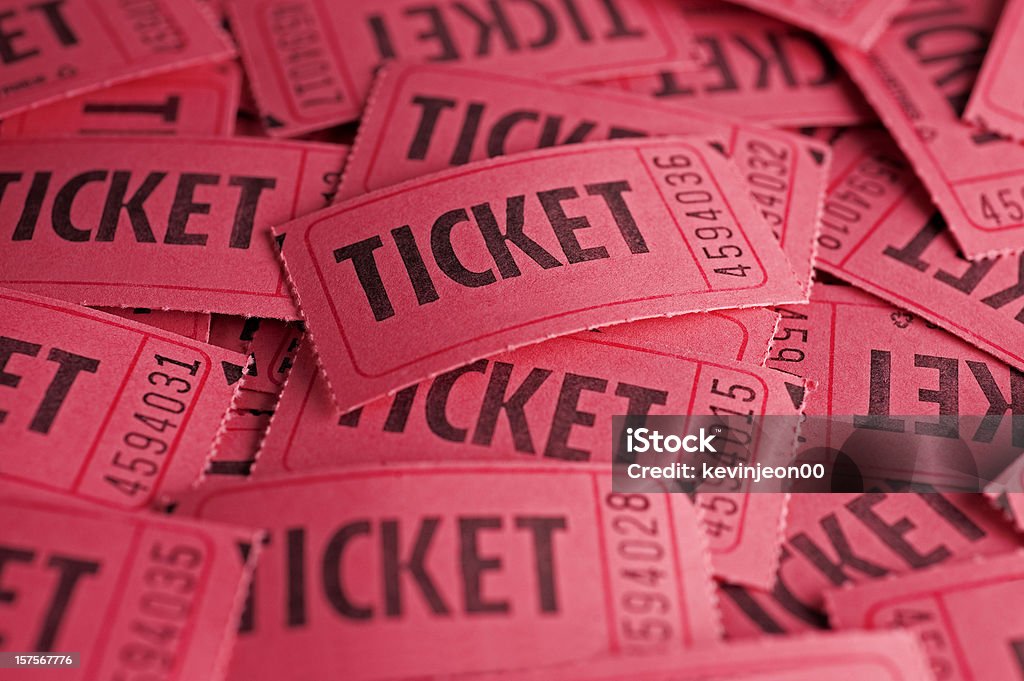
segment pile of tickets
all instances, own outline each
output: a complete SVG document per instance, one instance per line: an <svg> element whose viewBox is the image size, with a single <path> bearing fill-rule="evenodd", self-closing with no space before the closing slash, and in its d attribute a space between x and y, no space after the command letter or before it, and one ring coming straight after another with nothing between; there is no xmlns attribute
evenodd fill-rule
<svg viewBox="0 0 1024 681"><path fill-rule="evenodd" d="M375 681L456 677L465 681L734 680L1020 681L1024 674L1024 456L991 472L975 493L896 483L828 494L756 493L740 480L694 494L624 492L612 482L613 416L717 414L855 420L842 437L829 427L821 440L835 448L866 430L1024 449L1024 77L1024 0L542 0L0 0L0 677L129 681Z"/></svg>

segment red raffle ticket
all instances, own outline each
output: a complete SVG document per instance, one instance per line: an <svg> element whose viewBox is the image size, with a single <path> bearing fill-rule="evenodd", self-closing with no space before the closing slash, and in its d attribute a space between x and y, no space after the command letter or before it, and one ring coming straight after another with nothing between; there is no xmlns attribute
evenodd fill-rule
<svg viewBox="0 0 1024 681"><path fill-rule="evenodd" d="M704 358L685 348L688 335L708 330L708 320L651 320L553 340L458 368L346 414L337 410L308 350L300 353L260 451L255 474L311 470L351 463L540 458L549 461L611 461L614 415L709 414L716 408L736 406L721 396L731 390L749 392L755 415L797 415L799 411L780 377L760 367ZM785 494L747 494L744 486L720 494L702 493L700 500L714 573L731 581L766 587L772 582L785 504ZM730 341L717 334L705 342L708 350L715 341L736 346L735 319L724 330L734 338ZM751 448L751 462L773 455L767 444Z"/></svg>
<svg viewBox="0 0 1024 681"><path fill-rule="evenodd" d="M228 59L235 54L230 41L198 3L161 1L142 4L112 0L54 0L43 2L28 0L5 0L1 14L4 24L0 66L0 118L65 98L130 80L195 65Z"/></svg>
<svg viewBox="0 0 1024 681"><path fill-rule="evenodd" d="M908 4L908 0L733 0L732 1L812 31L822 37L838 41L862 50L871 47L898 13Z"/></svg>
<svg viewBox="0 0 1024 681"><path fill-rule="evenodd" d="M829 592L826 600L832 626L843 629L903 629L915 633L926 655L935 678L953 681L972 681L1019 678L1024 672L1024 613L1014 605L1024 602L1024 553L1018 552L1004 556L989 558Z"/></svg>
<svg viewBox="0 0 1024 681"><path fill-rule="evenodd" d="M513 453L557 459L611 461L612 414L683 413L717 371L738 379L771 382L762 414L795 413L778 378L768 371L735 363L723 364L700 358L734 359L759 343L747 344L748 323L758 324L764 317L751 318L749 310L637 322L555 340L464 366L346 414L335 407L307 343L299 352L261 452L257 470L260 474L310 470L350 463L509 457ZM565 419L583 408L592 424ZM760 362L764 353L758 349L753 358ZM698 368L706 375L698 381Z"/></svg>
<svg viewBox="0 0 1024 681"><path fill-rule="evenodd" d="M128 319L206 343L210 341L211 314L196 313L160 310L152 310L145 308L102 308L96 308L102 312Z"/></svg>
<svg viewBox="0 0 1024 681"><path fill-rule="evenodd" d="M694 64L699 56L681 9L674 0L535 0L519 3L487 1L351 0L342 4L325 0L232 0L228 10L269 135L295 135L359 118L376 68L384 61L400 60L475 65L562 82L574 82Z"/></svg>
<svg viewBox="0 0 1024 681"><path fill-rule="evenodd" d="M701 138L596 143L538 151L442 172L321 210L273 231L279 235L292 234L281 251L319 357L340 409L346 410L475 359L554 336L628 320L712 309L802 300L804 296L784 256L726 160Z"/></svg>
<svg viewBox="0 0 1024 681"><path fill-rule="evenodd" d="M979 0L954 4L943 0L925 0L914 3L897 18L868 55L839 46L836 53L912 163L934 202L945 217L962 252L971 259L1024 250L1024 148L991 132L965 125L959 117L974 84L976 70L1002 6L1002 0Z"/></svg>
<svg viewBox="0 0 1024 681"><path fill-rule="evenodd" d="M329 204L348 148L333 145L215 138L148 138L126 139L69 137L49 140L7 140L0 143L0 222L4 230L0 252L0 285L89 305L157 308L295 318L296 313L267 227Z"/></svg>
<svg viewBox="0 0 1024 681"><path fill-rule="evenodd" d="M893 492L880 490L863 493L791 494L786 519L786 537L782 547L775 584L765 592L731 585L718 592L727 638L746 638L768 633L793 633L827 626L822 611L824 591L840 586L865 582L985 555L996 555L1020 548L1024 541L979 494L943 494L927 491L909 493L904 489Z"/></svg>
<svg viewBox="0 0 1024 681"><path fill-rule="evenodd" d="M1010 466L986 489L986 493L993 505L1003 510L1008 518L1013 521L1018 529L1024 531L1024 456L1021 456Z"/></svg>
<svg viewBox="0 0 1024 681"><path fill-rule="evenodd" d="M205 65L117 85L11 116L0 122L0 139L23 137L49 137L63 135L203 135L224 136L233 135L241 86L241 71L233 61Z"/></svg>
<svg viewBox="0 0 1024 681"><path fill-rule="evenodd" d="M832 179L823 209L816 266L929 320L1017 368L1024 370L1024 254L970 262L960 256L943 222L901 155L883 133L859 132L842 137L836 144Z"/></svg>
<svg viewBox="0 0 1024 681"><path fill-rule="evenodd" d="M616 494L607 465L571 466L437 464L432 466L360 467L255 481L220 480L204 484L178 510L200 519L263 526L270 534L240 629L230 678L344 678L356 681L504 669L561 662L610 652L634 653L692 648L717 642L720 633L696 513L685 494ZM497 646L495 636L516 645Z"/></svg>
<svg viewBox="0 0 1024 681"><path fill-rule="evenodd" d="M807 397L804 410L811 418L804 425L800 434L815 444L815 451L805 451L801 459L813 463L824 447L850 453L865 479L898 477L913 469L914 479L950 488L994 479L1007 465L1006 454L1024 448L1024 431L1014 426L1011 406L1024 384L1024 374L924 320L850 287L816 284L809 305L779 308L782 317L766 366L816 384Z"/></svg>
<svg viewBox="0 0 1024 681"><path fill-rule="evenodd" d="M14 496L0 496L0 552L3 581L0 602L0 645L6 651L67 651L79 654L79 666L71 669L15 671L5 678L86 680L111 679L222 680L225 673L246 588L260 543L256 532L151 515L117 513ZM239 547L246 547L250 560L239 560Z"/></svg>
<svg viewBox="0 0 1024 681"><path fill-rule="evenodd" d="M246 362L242 355L102 313L10 290L0 289L3 314L0 324L0 478L117 508L142 508L187 489L200 475L236 389L232 379Z"/></svg>
<svg viewBox="0 0 1024 681"><path fill-rule="evenodd" d="M464 681L824 681L931 681L930 673L920 648L909 634L899 632L845 632L841 634L810 635L750 643L740 643L682 654L624 658L602 657L587 661L522 672L483 673L464 676Z"/></svg>
<svg viewBox="0 0 1024 681"><path fill-rule="evenodd" d="M773 126L836 125L854 125L875 120L875 116L821 39L811 33L794 29L791 25L752 11L717 0L678 0L705 56L700 68L621 77L602 82L607 85L669 101L680 101L700 109L748 119Z"/></svg>
<svg viewBox="0 0 1024 681"><path fill-rule="evenodd" d="M1002 12L996 32L987 50L985 60L973 89L964 114L965 119L1020 141L1024 139L1024 89L1016 70L1024 59L1024 3L1019 0L1009 0Z"/></svg>
<svg viewBox="0 0 1024 681"><path fill-rule="evenodd" d="M384 68L379 74L339 190L339 198L348 199L429 173L481 159L577 142L652 135L689 134L713 135L728 143L727 149L742 175L760 214L773 230L805 289L810 288L812 252L823 188L827 181L829 152L827 146L782 132L711 114L701 108L619 94L607 90L559 85L498 74L431 65L396 64Z"/></svg>

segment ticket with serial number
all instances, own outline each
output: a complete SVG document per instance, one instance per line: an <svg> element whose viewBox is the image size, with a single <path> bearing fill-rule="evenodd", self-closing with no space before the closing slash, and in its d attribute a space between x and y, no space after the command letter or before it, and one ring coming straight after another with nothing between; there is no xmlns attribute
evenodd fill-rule
<svg viewBox="0 0 1024 681"><path fill-rule="evenodd" d="M818 36L757 12L716 0L679 0L705 56L700 68L620 77L603 81L604 85L671 101L683 102L700 109L753 120L774 126L853 125L873 121L876 116L838 64L828 47Z"/></svg>
<svg viewBox="0 0 1024 681"><path fill-rule="evenodd" d="M780 307L782 317L766 366L815 384L804 405L807 416L800 433L806 443L799 455L804 462L820 462L844 476L859 475L864 486L870 488L873 479L909 479L950 488L981 490L980 481L993 481L1024 447L1024 430L1016 426L1010 406L1024 384L1023 373L905 310L850 287L819 284L814 287L809 305ZM829 453L844 452L846 464L842 469L831 466Z"/></svg>
<svg viewBox="0 0 1024 681"><path fill-rule="evenodd" d="M52 670L45 678L82 680L148 678L178 681L224 679L244 598L260 545L258 532L148 514L127 514L6 494L0 497L0 554L3 558L4 598L0 600L0 643L7 651L73 652L79 655L77 668ZM42 678L37 670L8 678ZM239 559L241 549L248 559Z"/></svg>
<svg viewBox="0 0 1024 681"><path fill-rule="evenodd" d="M0 285L59 298L85 305L160 308L186 311L249 314L280 318L297 316L268 227L328 204L333 193L348 148L342 146L308 143L272 142L252 139L67 137L44 140L7 140L0 142L0 240Z"/></svg>
<svg viewBox="0 0 1024 681"><path fill-rule="evenodd" d="M685 414L693 403L698 413L707 413L708 405L695 401L700 393L699 369L705 382L717 379L767 381L759 414L796 414L779 379L770 372L730 361L747 356L749 332L772 334L775 325L758 327L763 309L684 316L666 320L646 320L557 339L466 365L345 414L335 407L308 343L299 352L284 389L256 468L259 474L311 470L351 463L496 458L542 455L555 460L611 461L612 415ZM570 417L583 408L589 414L588 423ZM759 351L749 358L760 361L764 354Z"/></svg>
<svg viewBox="0 0 1024 681"><path fill-rule="evenodd" d="M992 255L1024 251L1024 147L995 133L964 124L960 117L974 84L976 73L1003 4L1002 0L980 0L963 3L930 0L914 3L896 18L868 55L837 45L837 56L852 76L913 165L931 197L949 223L952 233L964 254L972 260Z"/></svg>
<svg viewBox="0 0 1024 681"><path fill-rule="evenodd" d="M527 671L473 674L462 677L467 681L821 681L825 679L837 681L924 681L931 678L926 659L912 636L902 632L846 632L826 635L810 635L730 645L672 655L649 656L625 659L605 656L587 661Z"/></svg>
<svg viewBox="0 0 1024 681"><path fill-rule="evenodd" d="M357 681L492 670L556 663L607 653L634 653L677 650L709 645L719 640L719 627L695 509L684 494L616 494L607 465L441 464L424 466L358 467L253 481L221 480L208 482L183 501L178 512L201 519L263 527L270 533L239 632L231 678L345 678ZM511 646L490 646L496 636L516 643Z"/></svg>
<svg viewBox="0 0 1024 681"><path fill-rule="evenodd" d="M195 135L230 136L234 131L241 86L241 70L233 61L204 65L129 82L77 96L11 116L0 122L0 139L23 137L49 137L63 135Z"/></svg>
<svg viewBox="0 0 1024 681"><path fill-rule="evenodd" d="M214 447L209 470L213 472L232 472L243 464L254 461L297 351L302 332L295 326L278 320L234 317L216 315L212 331L211 343L250 355L250 362L241 376L238 394L229 412L222 431Z"/></svg>
<svg viewBox="0 0 1024 681"><path fill-rule="evenodd" d="M7 289L0 289L4 317L0 321L0 477L116 508L140 509L188 489L200 476L233 395L245 356L104 313Z"/></svg>
<svg viewBox="0 0 1024 681"><path fill-rule="evenodd" d="M1024 139L1024 90L1015 69L1024 59L1024 3L1019 0L1009 0L1001 14L996 32L988 48L983 65L973 89L964 114L966 120L1020 141Z"/></svg>
<svg viewBox="0 0 1024 681"><path fill-rule="evenodd" d="M790 499L779 567L773 587L763 591L731 585L719 592L727 638L746 638L769 634L791 633L828 627L823 611L824 593L829 589L960 562L973 557L997 555L1021 548L1023 539L980 494L945 494L924 486L916 491L879 489L861 493L793 494Z"/></svg>
<svg viewBox="0 0 1024 681"><path fill-rule="evenodd" d="M393 59L483 66L506 72L533 75L557 82L574 82L696 64L700 56L680 6L672 0L633 2L622 0L532 0L526 3L438 0L351 0L343 4L319 0L231 0L229 12L267 132L272 135L295 135L359 118L377 66Z"/></svg>
<svg viewBox="0 0 1024 681"><path fill-rule="evenodd" d="M979 679L1011 679L1024 675L1024 612L1017 608L1006 606L1024 601L1024 551L1012 554L948 566L911 575L830 591L825 598L831 624L839 629L903 629L912 632L921 644L935 677L952 681L973 681Z"/></svg>
<svg viewBox="0 0 1024 681"><path fill-rule="evenodd" d="M300 353L261 448L254 475L321 469L341 464L490 459L502 461L612 461L615 415L704 414L747 407L759 424L765 415L798 416L800 404L794 404L783 379L770 370L719 358L743 342L732 324L705 342L708 347L719 338L726 353L702 356L683 349L687 335L707 330L708 323L687 324L688 316L675 320L651 320L553 340L474 362L347 413L338 412L308 348ZM721 494L701 493L702 520L716 577L767 588L774 574L786 500L785 494L751 494L749 482ZM750 463L790 455L793 435L780 453L774 440L760 437L749 453Z"/></svg>
<svg viewBox="0 0 1024 681"><path fill-rule="evenodd" d="M274 229L277 236L288 236L282 247L283 260L338 408L348 410L432 376L498 352L585 329L631 320L706 310L805 300L786 258L725 157L702 137L601 142L530 152L451 169L347 201Z"/></svg>
<svg viewBox="0 0 1024 681"><path fill-rule="evenodd" d="M102 0L61 0L46 2L11 0L4 4L3 48L0 58L0 118L65 98L125 81L196 65L229 59L235 52L230 40L214 23L212 16L196 2L156 2L141 4Z"/></svg>
<svg viewBox="0 0 1024 681"><path fill-rule="evenodd" d="M830 40L837 41L861 50L871 47L903 8L908 4L909 0L851 0L840 2L829 0L733 0L734 2L804 28Z"/></svg>
<svg viewBox="0 0 1024 681"><path fill-rule="evenodd" d="M210 314L162 310L153 310L146 308L133 308L99 307L99 311L155 327L179 335L206 343L210 342L211 318Z"/></svg>
<svg viewBox="0 0 1024 681"><path fill-rule="evenodd" d="M339 198L348 199L431 172L487 158L542 148L596 140L676 134L714 135L725 142L760 214L776 234L800 281L809 289L813 246L823 188L827 180L829 152L824 144L717 115L696 106L658 101L592 88L568 86L491 73L431 65L396 64L384 68L379 74L339 190Z"/></svg>
<svg viewBox="0 0 1024 681"><path fill-rule="evenodd" d="M824 203L816 266L929 320L1017 368L1024 368L1024 253L970 262L960 255L943 221L901 154L883 133L859 131L841 137L834 147L835 159L830 187Z"/></svg>

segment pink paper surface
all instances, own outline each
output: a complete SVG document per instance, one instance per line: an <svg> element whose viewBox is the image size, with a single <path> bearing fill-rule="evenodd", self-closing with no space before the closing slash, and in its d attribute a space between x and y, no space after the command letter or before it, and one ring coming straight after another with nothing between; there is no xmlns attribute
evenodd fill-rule
<svg viewBox="0 0 1024 681"><path fill-rule="evenodd" d="M132 308L102 307L97 309L102 312L131 320L205 343L210 342L210 330L211 318L210 314L161 310L152 310L144 308Z"/></svg>
<svg viewBox="0 0 1024 681"><path fill-rule="evenodd" d="M70 137L50 140L8 140L0 143L0 224L4 224L4 244L0 251L0 285L89 305L161 308L187 311L250 314L281 318L297 316L267 227L328 204L348 149L334 145L211 138L146 138L132 139Z"/></svg>
<svg viewBox="0 0 1024 681"><path fill-rule="evenodd" d="M800 280L809 288L811 277L811 256L822 192L828 176L828 147L799 137L710 113L702 107L673 102L659 102L602 89L566 86L500 74L432 65L394 64L383 69L379 74L338 193L345 200L425 174L477 160L575 142L652 135L685 134L713 135L727 143L727 150L742 174L758 210L774 231Z"/></svg>
<svg viewBox="0 0 1024 681"><path fill-rule="evenodd" d="M1019 0L1008 0L1000 17L998 27L986 53L985 59L964 113L964 119L1017 140L1024 140L1024 90L1017 69L1024 59L1024 3Z"/></svg>
<svg viewBox="0 0 1024 681"><path fill-rule="evenodd" d="M532 671L469 675L463 678L467 681L805 681L930 681L930 674L919 647L910 635L900 632L873 633L845 632L841 634L816 635L730 645L676 655L648 656L642 659L601 657L593 660Z"/></svg>
<svg viewBox="0 0 1024 681"><path fill-rule="evenodd" d="M231 42L197 3L189 1L149 3L143 8L115 0L65 0L53 3L39 3L22 0L8 0L4 4L6 50L0 65L0 118L38 106L129 80L195 65L228 59L235 54Z"/></svg>
<svg viewBox="0 0 1024 681"><path fill-rule="evenodd" d="M133 81L59 101L55 103L8 117L0 123L0 139L24 137L50 137L64 135L200 135L227 136L233 134L241 85L241 69L233 62L209 64Z"/></svg>
<svg viewBox="0 0 1024 681"><path fill-rule="evenodd" d="M172 681L224 679L241 605L259 547L257 532L150 515L118 513L4 494L0 499L0 547L4 556L4 599L0 604L0 638L6 651L79 652L80 666L74 669L7 670L7 678L60 680L157 678ZM237 558L240 544L252 547L248 563Z"/></svg>
<svg viewBox="0 0 1024 681"><path fill-rule="evenodd" d="M103 313L23 293L0 289L3 304L0 400L0 478L117 508L138 509L186 490L200 476L235 390L230 373L245 363L245 356Z"/></svg>
<svg viewBox="0 0 1024 681"><path fill-rule="evenodd" d="M862 131L845 136L836 143L831 186L823 208L817 266L895 304L920 315L1017 368L1024 369L1024 347L1021 281L1024 277L1024 257L1016 255L972 263L960 256L942 221L898 151L884 134Z"/></svg>
<svg viewBox="0 0 1024 681"><path fill-rule="evenodd" d="M856 453L860 473L866 477L895 478L913 470L915 480L943 486L978 485L978 477L991 481L1007 465L1006 454L1024 447L1024 439L1014 433L1008 404L1023 382L1019 371L914 315L851 287L817 284L809 305L783 307L780 324L766 366L814 383L805 401L805 414L830 417L826 420L809 419L800 433L816 447L805 452L807 462L823 461L820 446ZM965 418L953 426L943 423L939 413ZM879 457L867 457L877 446ZM954 449L951 437L962 441ZM993 415L983 424L981 416Z"/></svg>
<svg viewBox="0 0 1024 681"><path fill-rule="evenodd" d="M351 0L341 3L324 0L233 0L228 8L268 134L295 135L359 118L376 68L391 59L473 65L560 82L573 82L695 64L699 54L680 7L672 0L533 0L527 3L499 3L471 0L424 5L412 0ZM494 30L496 20L503 28Z"/></svg>
<svg viewBox="0 0 1024 681"><path fill-rule="evenodd" d="M696 513L684 494L627 495L611 492L611 473L606 466L566 466L441 464L432 466L360 467L258 481L219 480L205 484L178 508L200 519L256 525L268 529L271 537L254 582L249 620L243 619L230 678L333 678L341 675L354 681L444 674L557 663L604 653L633 653L677 650L713 644L720 636ZM643 560L618 547L642 539L651 548ZM644 614L634 600L658 603ZM636 570L655 570L653 579L638 578Z"/></svg>
<svg viewBox="0 0 1024 681"><path fill-rule="evenodd" d="M1012 605L1024 601L1024 552L940 568L911 575L829 592L827 602L831 622L836 628L880 629L901 628L914 633L926 654L935 677L952 681L972 681L986 679L1012 679L1024 672L1024 613Z"/></svg>
<svg viewBox="0 0 1024 681"><path fill-rule="evenodd" d="M852 125L875 120L874 113L839 66L824 42L812 33L796 30L791 25L747 9L716 0L680 0L687 20L705 54L701 69L679 70L609 79L601 84L670 101L678 101L701 109L775 126Z"/></svg>
<svg viewBox="0 0 1024 681"><path fill-rule="evenodd" d="M986 490L986 494L993 506L999 509L1014 523L1018 530L1024 531L1024 455L1022 455L999 476Z"/></svg>
<svg viewBox="0 0 1024 681"><path fill-rule="evenodd" d="M307 216L273 231L288 235L282 254L317 352L340 409L347 410L438 373L503 350L592 327L630 320L705 310L801 300L804 296L773 236L754 209L729 163L701 138L596 143L534 152L453 169L355 199ZM522 236L507 237L509 215ZM491 234L491 252L483 242L484 233ZM408 268L418 290L412 290Z"/></svg>
<svg viewBox="0 0 1024 681"><path fill-rule="evenodd" d="M974 84L979 52L984 49L1001 10L1003 0L981 0L955 4L930 2L914 3L895 20L868 55L840 46L836 53L914 166L931 197L948 222L962 252L972 260L991 254L1024 251L1024 147L992 133L964 124L959 117Z"/></svg>
<svg viewBox="0 0 1024 681"><path fill-rule="evenodd" d="M770 633L793 633L826 626L822 611L824 591L847 584L855 584L966 560L976 556L996 555L1024 547L1024 539L978 494L898 493L875 491L859 494L792 494L786 518L786 537L780 554L780 566L774 586L766 592L734 586L720 595L727 638L748 638Z"/></svg>
<svg viewBox="0 0 1024 681"><path fill-rule="evenodd" d="M862 50L871 47L890 23L907 4L908 0L733 0L732 1L807 29L825 38L836 40Z"/></svg>

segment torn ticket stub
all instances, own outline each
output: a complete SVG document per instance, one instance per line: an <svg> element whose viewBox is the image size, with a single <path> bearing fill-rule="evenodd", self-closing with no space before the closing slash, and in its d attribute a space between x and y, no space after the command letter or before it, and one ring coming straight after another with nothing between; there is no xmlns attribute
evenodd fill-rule
<svg viewBox="0 0 1024 681"><path fill-rule="evenodd" d="M115 508L142 509L182 492L198 480L237 387L230 378L245 356L117 317L50 299L0 288L4 311L0 341L0 478Z"/></svg>
<svg viewBox="0 0 1024 681"><path fill-rule="evenodd" d="M347 410L431 376L497 352L556 336L624 321L712 309L804 300L804 295L774 237L754 208L729 162L702 139L667 139L607 142L532 152L449 170L333 206L273 230L287 237L281 252L319 358L340 409Z"/></svg>
<svg viewBox="0 0 1024 681"><path fill-rule="evenodd" d="M822 192L827 180L830 153L826 145L794 135L715 115L700 107L657 101L603 89L560 85L501 74L433 65L395 64L380 70L339 190L339 199L348 199L432 172L478 160L560 145L617 138L678 134L712 135L720 139L741 174L759 213L772 229L805 289L810 288L812 252Z"/></svg>
<svg viewBox="0 0 1024 681"><path fill-rule="evenodd" d="M612 491L611 473L605 465L446 464L419 466L357 467L255 481L220 480L207 482L179 505L179 512L204 520L257 525L270 533L239 632L231 678L248 679L256 676L326 678L340 674L357 681L504 669L556 663L606 653L633 653L677 650L712 644L720 638L710 579L705 567L697 515L686 495L623 494ZM505 649L486 644L500 634L518 643ZM661 578L646 582L636 572L654 569ZM641 539L646 547L643 554L629 550ZM645 615L639 601L658 603Z"/></svg>
<svg viewBox="0 0 1024 681"><path fill-rule="evenodd" d="M209 64L124 83L67 99L5 118L0 124L0 139L27 137L51 137L65 135L191 135L230 136L234 132L242 79L241 68L231 61Z"/></svg>
<svg viewBox="0 0 1024 681"><path fill-rule="evenodd" d="M1024 147L993 132L966 125L960 117L974 84L980 60L1002 7L1002 0L951 3L932 1L914 3L896 18L869 54L838 46L835 52L895 138L945 218L962 252L972 260L994 255L1024 250Z"/></svg>
<svg viewBox="0 0 1024 681"><path fill-rule="evenodd" d="M996 30L964 113L964 119L989 130L993 130L1018 141L1024 140L1024 89L1016 71L1024 58L1024 3L1019 0L1009 0L1004 7Z"/></svg>
<svg viewBox="0 0 1024 681"><path fill-rule="evenodd" d="M245 314L289 319L297 316L268 227L329 204L348 148L336 145L213 138L106 138L69 137L44 140L5 140L0 143L0 224L4 225L0 253L0 286L53 296L84 305L159 308L185 311Z"/></svg>
<svg viewBox="0 0 1024 681"><path fill-rule="evenodd" d="M397 60L460 64L534 76L557 82L581 82L599 78L696 64L699 54L680 6L672 0L646 0L642 3L620 0L534 0L524 3L499 3L476 0L424 4L410 0L351 0L341 4L324 0L234 0L227 6L268 134L289 136L355 120L360 116L376 69L384 62Z"/></svg>
<svg viewBox="0 0 1024 681"><path fill-rule="evenodd" d="M56 2L35 2L16 0L4 4L4 49L0 55L0 118L59 100L129 80L192 66L229 59L235 55L229 38L214 23L213 17L196 2L172 2L150 3L143 6L112 0L64 0Z"/></svg>
<svg viewBox="0 0 1024 681"><path fill-rule="evenodd" d="M6 651L72 651L78 655L77 667L52 671L46 678L93 679L161 678L171 681L224 679L240 611L260 544L258 532L153 515L127 514L6 494L0 496L0 553L4 560L4 599L0 600L0 637ZM251 547L248 560L239 560L239 547Z"/></svg>

